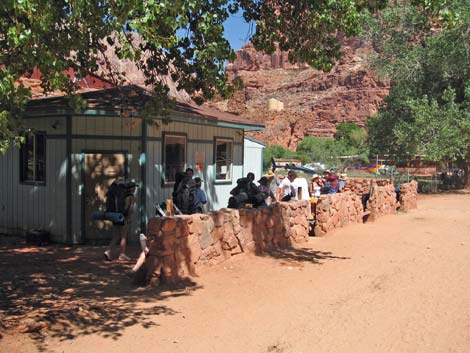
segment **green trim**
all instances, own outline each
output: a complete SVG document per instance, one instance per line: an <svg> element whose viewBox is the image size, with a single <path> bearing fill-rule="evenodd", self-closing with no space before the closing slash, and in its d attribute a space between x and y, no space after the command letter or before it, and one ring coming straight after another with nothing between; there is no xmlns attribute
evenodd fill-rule
<svg viewBox="0 0 470 353"><path fill-rule="evenodd" d="M252 142L260 145L264 147L265 147L268 145L256 139L249 136L246 136L245 134L244 139L246 139Z"/></svg>

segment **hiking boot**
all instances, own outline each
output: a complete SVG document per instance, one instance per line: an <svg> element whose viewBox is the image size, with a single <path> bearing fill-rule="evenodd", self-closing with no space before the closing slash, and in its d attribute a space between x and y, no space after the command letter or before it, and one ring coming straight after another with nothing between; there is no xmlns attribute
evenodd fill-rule
<svg viewBox="0 0 470 353"><path fill-rule="evenodd" d="M111 252L110 250L106 250L103 255L104 255L105 260L107 261L111 261Z"/></svg>
<svg viewBox="0 0 470 353"><path fill-rule="evenodd" d="M123 261L131 261L131 257L130 259L126 254L122 253L119 256L118 260Z"/></svg>

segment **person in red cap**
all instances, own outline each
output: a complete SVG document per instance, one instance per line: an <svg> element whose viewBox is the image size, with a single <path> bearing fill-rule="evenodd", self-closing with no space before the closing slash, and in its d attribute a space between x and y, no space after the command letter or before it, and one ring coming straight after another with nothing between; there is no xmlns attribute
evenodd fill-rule
<svg viewBox="0 0 470 353"><path fill-rule="evenodd" d="M339 179L337 175L335 174L330 174L327 179L327 186L322 190L324 194L334 194L338 192L339 190Z"/></svg>

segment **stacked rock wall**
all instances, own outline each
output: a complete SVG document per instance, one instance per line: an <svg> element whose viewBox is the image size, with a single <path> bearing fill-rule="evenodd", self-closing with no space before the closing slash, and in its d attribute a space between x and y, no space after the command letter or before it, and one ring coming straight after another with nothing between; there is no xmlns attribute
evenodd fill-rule
<svg viewBox="0 0 470 353"><path fill-rule="evenodd" d="M397 202L395 190L393 185L391 184L384 186L379 186L373 183L371 189L369 200L367 202L366 210L369 214L368 221L372 221L383 215L391 214L396 213L397 209Z"/></svg>
<svg viewBox="0 0 470 353"><path fill-rule="evenodd" d="M275 203L270 206L257 209L223 209L207 214L200 214L170 217L156 218L151 219L148 226L149 252L146 263L149 275L171 281L187 276L195 276L195 265L202 262L218 263L234 255L244 252L251 252L260 253L276 248L283 248L307 241L309 230L309 203L305 201L294 201L290 202Z"/></svg>
<svg viewBox="0 0 470 353"><path fill-rule="evenodd" d="M345 181L345 186L344 191L351 191L357 194L357 195L361 195L366 194L370 192L373 181L376 185L381 186L391 185L392 184L391 180L387 179L376 179L356 178L347 178Z"/></svg>
<svg viewBox="0 0 470 353"><path fill-rule="evenodd" d="M409 183L405 183L400 185L400 190L399 201L400 205L399 209L402 211L406 211L417 208L418 183L415 180Z"/></svg>
<svg viewBox="0 0 470 353"><path fill-rule="evenodd" d="M351 191L345 191L345 192L329 195L321 195L316 206L316 211L315 236L321 236L334 229L342 227L352 223L362 223L363 215L363 208L360 196Z"/></svg>

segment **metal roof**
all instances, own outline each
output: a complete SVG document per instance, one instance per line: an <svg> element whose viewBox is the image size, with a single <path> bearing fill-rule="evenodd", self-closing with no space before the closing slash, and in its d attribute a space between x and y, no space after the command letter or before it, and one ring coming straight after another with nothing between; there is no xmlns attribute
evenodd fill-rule
<svg viewBox="0 0 470 353"><path fill-rule="evenodd" d="M151 91L137 85L130 85L126 86L97 90L91 90L80 94L87 102L87 108L75 113L68 104L69 98L65 95L31 100L26 106L26 117L43 116L51 114L58 115L68 114L79 115L87 115L120 116L124 112L130 115L138 117L148 101L151 99ZM223 112L208 108L204 106L199 106L192 102L185 102L176 100L175 105L169 110L171 119L178 116L183 122L186 119L197 118L223 126L241 128L251 131L264 130L265 126L251 121L238 115ZM155 117L158 119L163 117Z"/></svg>

